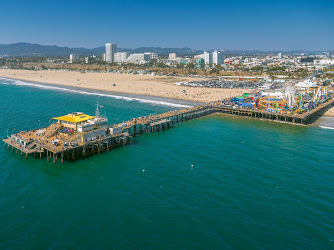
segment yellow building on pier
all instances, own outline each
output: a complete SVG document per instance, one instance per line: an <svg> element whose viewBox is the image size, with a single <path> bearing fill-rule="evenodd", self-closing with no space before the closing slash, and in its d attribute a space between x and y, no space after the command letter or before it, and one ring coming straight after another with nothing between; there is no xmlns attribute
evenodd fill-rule
<svg viewBox="0 0 334 250"><path fill-rule="evenodd" d="M58 117L51 118L54 120L57 120L60 125L61 123L64 127L73 129L73 130L77 131L78 125L79 125L86 122L86 121L94 118L94 116L87 115L82 112L74 112L67 115Z"/></svg>

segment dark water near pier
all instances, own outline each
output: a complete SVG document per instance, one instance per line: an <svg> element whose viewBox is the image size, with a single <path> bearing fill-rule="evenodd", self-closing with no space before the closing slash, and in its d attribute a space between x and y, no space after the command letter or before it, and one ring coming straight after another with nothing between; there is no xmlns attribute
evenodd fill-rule
<svg viewBox="0 0 334 250"><path fill-rule="evenodd" d="M194 248L216 249L221 248L334 248L334 191L333 130L316 127L306 127L218 115L213 115L179 124L169 131L136 137L132 145L77 161L54 165L44 159L25 158L0 146L0 248L26 248L30 249L51 248ZM49 125L49 118L79 110L93 115L96 96L88 94L45 88L37 88L0 79L0 105L2 116L0 120L0 138L6 137L7 129L10 133ZM172 104L138 100L101 96L100 100L111 122L127 120L132 117L163 112L179 107Z"/></svg>

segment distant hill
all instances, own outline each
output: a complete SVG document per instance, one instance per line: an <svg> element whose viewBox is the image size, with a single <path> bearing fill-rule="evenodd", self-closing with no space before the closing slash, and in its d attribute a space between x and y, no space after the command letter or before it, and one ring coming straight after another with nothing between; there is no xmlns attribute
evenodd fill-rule
<svg viewBox="0 0 334 250"><path fill-rule="evenodd" d="M68 56L72 53L76 53L82 55L101 55L105 50L105 46L92 49L83 48L79 48L59 47L55 45L43 45L27 43L14 43L9 45L0 44L0 55L5 56L34 56L38 57L45 56ZM118 51L127 51L131 53L156 52L160 55L167 55L170 53L176 53L179 55L191 55L203 53L203 51L199 50L194 50L190 48L171 48L149 47L139 47L141 48L134 49L118 48Z"/></svg>
<svg viewBox="0 0 334 250"><path fill-rule="evenodd" d="M58 57L63 56L68 57L70 53L75 53L79 54L83 56L95 55L99 56L106 51L104 46L103 46L92 49L83 48L79 48L59 47L55 45L43 45L27 43L14 43L12 44L0 44L0 56L29 56L44 57L51 56ZM170 53L175 53L180 56L201 54L204 50L195 50L187 47L183 48L172 48L150 47L140 47L135 49L119 48L118 47L118 51L126 51L132 53L154 52L160 55L167 55ZM297 54L304 53L313 54L321 52L319 51L305 51L299 50L291 51L271 51L249 50L225 50L224 53L226 56L249 55L255 55L276 54L280 52L283 52L283 54ZM208 52L212 52L214 50L208 50Z"/></svg>
<svg viewBox="0 0 334 250"><path fill-rule="evenodd" d="M53 45L54 46L25 43L12 43L14 44L4 45L0 45L0 55L19 56L63 56L68 55L71 53L79 53L90 54L90 51L84 48L76 48L60 47Z"/></svg>

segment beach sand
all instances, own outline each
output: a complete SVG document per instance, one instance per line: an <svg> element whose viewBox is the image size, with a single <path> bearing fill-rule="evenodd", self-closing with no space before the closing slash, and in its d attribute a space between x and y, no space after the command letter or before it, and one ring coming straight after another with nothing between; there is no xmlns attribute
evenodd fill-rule
<svg viewBox="0 0 334 250"><path fill-rule="evenodd" d="M325 112L323 116L326 117L334 117L334 107L329 108L326 112Z"/></svg>
<svg viewBox="0 0 334 250"><path fill-rule="evenodd" d="M252 91L247 89L231 89L209 88L201 88L178 86L173 83L177 82L192 81L197 78L157 76L140 75L122 74L100 73L83 73L71 71L40 71L24 70L0 69L0 76L10 78L43 83L77 87L107 91L118 93L124 93L155 96L203 102L210 102L233 96L237 96L243 93ZM116 87L112 85L116 83ZM182 93L184 89L186 92Z"/></svg>

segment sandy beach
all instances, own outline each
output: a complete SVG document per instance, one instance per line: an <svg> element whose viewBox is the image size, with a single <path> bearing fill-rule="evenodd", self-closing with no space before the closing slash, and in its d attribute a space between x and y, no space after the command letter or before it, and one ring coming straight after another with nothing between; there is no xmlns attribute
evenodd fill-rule
<svg viewBox="0 0 334 250"><path fill-rule="evenodd" d="M209 102L233 96L237 96L243 93L252 91L245 89L229 89L207 88L199 88L179 86L173 84L177 82L192 81L197 78L157 76L122 74L98 73L83 73L71 71L42 71L18 70L0 69L0 77L4 77L36 82L84 88L123 93L155 96L203 102Z"/></svg>
<svg viewBox="0 0 334 250"><path fill-rule="evenodd" d="M323 115L325 117L334 117L334 107L332 107L328 109Z"/></svg>

